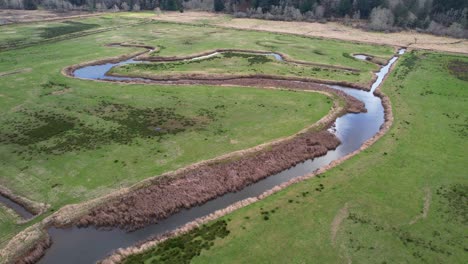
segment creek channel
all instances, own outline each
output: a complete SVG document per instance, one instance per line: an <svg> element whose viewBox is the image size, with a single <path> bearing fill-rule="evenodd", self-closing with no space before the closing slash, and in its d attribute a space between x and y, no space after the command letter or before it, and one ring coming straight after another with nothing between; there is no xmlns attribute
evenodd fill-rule
<svg viewBox="0 0 468 264"><path fill-rule="evenodd" d="M92 227L82 228L73 227L64 229L50 228L48 231L52 239L53 243L44 256L38 263L50 264L63 263L74 264L93 263L105 257L116 249L129 246L153 236L173 230L200 217L205 216L215 211L226 207L238 201L251 197L255 197L276 186L291 179L308 174L360 148L363 143L374 136L379 130L384 121L384 109L380 98L372 94L383 81L399 56L395 56L384 66L379 71L370 91L365 91L339 86L329 86L335 89L341 90L365 103L366 113L353 114L349 113L338 118L330 131L336 135L342 142L335 150L330 151L324 156L305 161L279 173L268 177L244 188L240 191L223 195L202 205L181 211L157 223L133 232L128 232L119 229L103 230ZM88 66L75 70L74 76L83 79L106 80L110 81L133 80L146 80L141 78L114 77L105 75L113 66L141 62L130 59L116 63L108 63L100 65ZM279 54L270 54L278 60L283 60ZM406 51L402 48L398 53L401 55Z"/></svg>

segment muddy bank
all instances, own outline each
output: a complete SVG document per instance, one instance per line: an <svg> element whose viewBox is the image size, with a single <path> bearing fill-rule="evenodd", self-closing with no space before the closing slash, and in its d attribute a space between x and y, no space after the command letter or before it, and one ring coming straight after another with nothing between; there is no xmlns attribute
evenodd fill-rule
<svg viewBox="0 0 468 264"><path fill-rule="evenodd" d="M133 80L123 80L120 82L133 83L151 83L166 84L189 85L195 84L214 85L223 85L227 84L234 85L238 85L242 86L247 85L253 81L259 83L257 80L268 81L266 82L282 81L311 83L311 85L322 84L333 85L337 85L349 87L362 90L369 91L369 84L359 84L341 81L335 81L311 78L284 76L279 76L263 74L235 75L231 75L215 74L211 75L195 74L178 74L176 75L136 75L131 77L143 79L141 81ZM115 73L109 73L108 76L121 77L129 77L129 76ZM283 88L289 88L295 84L289 84L285 82ZM374 75L370 82L375 82L376 77Z"/></svg>

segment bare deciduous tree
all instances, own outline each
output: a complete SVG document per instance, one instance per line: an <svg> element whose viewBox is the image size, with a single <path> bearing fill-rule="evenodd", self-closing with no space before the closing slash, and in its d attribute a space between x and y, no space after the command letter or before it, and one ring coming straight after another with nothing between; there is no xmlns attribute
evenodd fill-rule
<svg viewBox="0 0 468 264"><path fill-rule="evenodd" d="M369 25L370 29L375 30L390 30L393 28L394 22L394 18L393 14L390 9L378 7L372 10L370 18L370 23Z"/></svg>

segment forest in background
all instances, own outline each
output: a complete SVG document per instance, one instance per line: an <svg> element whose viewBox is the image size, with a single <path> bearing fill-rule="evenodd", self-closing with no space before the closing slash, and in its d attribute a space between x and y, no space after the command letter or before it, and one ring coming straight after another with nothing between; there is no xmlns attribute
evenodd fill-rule
<svg viewBox="0 0 468 264"><path fill-rule="evenodd" d="M446 35L461 38L468 38L468 1L464 0L0 0L0 8L7 9L24 9L28 10L43 9L62 11L73 10L100 11L129 11L152 10L156 9L173 11L198 10L229 13L241 18L245 17L272 20L323 22L337 20L349 25L358 25L368 30L385 31L396 31L404 29L413 29L438 35ZM353 23L358 21L366 23Z"/></svg>

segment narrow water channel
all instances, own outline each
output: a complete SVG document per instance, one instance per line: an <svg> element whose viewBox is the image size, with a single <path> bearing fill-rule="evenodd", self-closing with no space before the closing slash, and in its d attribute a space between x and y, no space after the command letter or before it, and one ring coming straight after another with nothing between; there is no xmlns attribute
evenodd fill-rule
<svg viewBox="0 0 468 264"><path fill-rule="evenodd" d="M342 143L336 150L330 151L324 156L306 161L251 185L238 192L226 194L197 207L182 211L160 222L130 233L117 229L108 231L98 230L92 227L84 228L72 228L64 229L50 228L49 232L53 242L52 246L38 263L51 264L59 264L66 263L71 264L94 263L118 248L130 246L153 235L161 234L174 229L196 219L228 206L238 201L259 195L275 186L294 178L308 174L356 150L367 140L374 136L379 130L384 121L384 110L380 98L373 95L373 91L380 85L387 74L391 66L399 58L395 56L377 74L377 79L372 86L372 90L368 92L340 86L331 86L332 88L340 90L364 102L368 113L347 114L337 119L333 131ZM112 66L128 63L139 63L131 60L118 63L84 67L75 71L75 77L90 79L122 80L122 78L108 76L104 75ZM398 54L402 54L406 51L402 49ZM123 78L124 81L133 78Z"/></svg>
<svg viewBox="0 0 468 264"><path fill-rule="evenodd" d="M20 216L24 219L26 219L26 220L31 218L34 217L34 214L33 214L27 210L21 205L10 199L0 194L0 203L12 209Z"/></svg>

